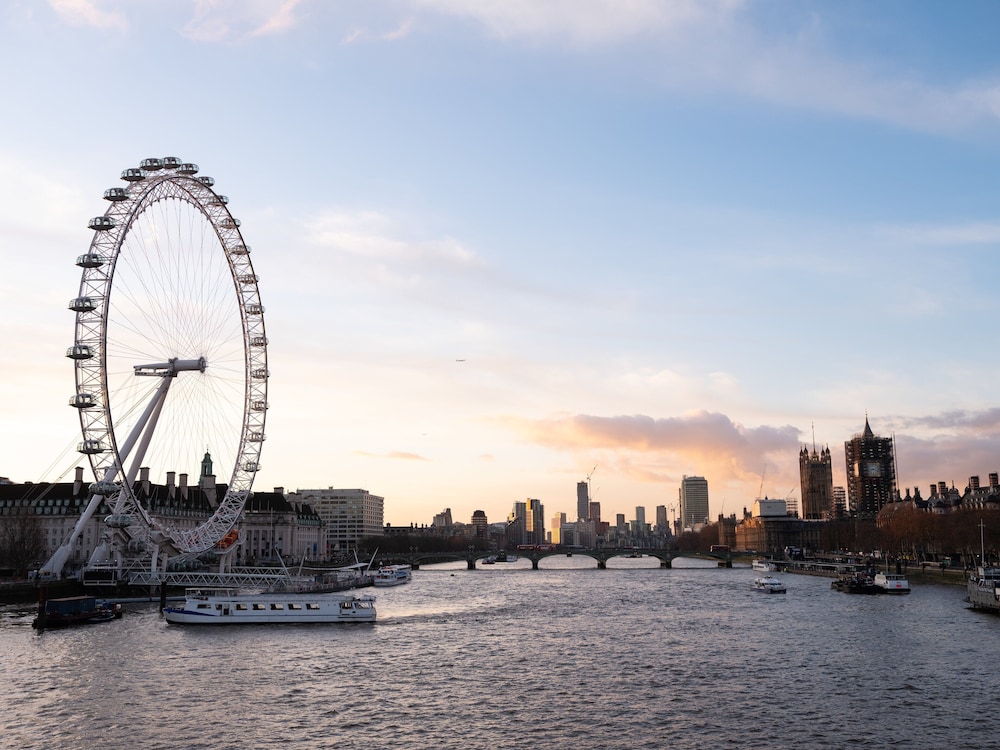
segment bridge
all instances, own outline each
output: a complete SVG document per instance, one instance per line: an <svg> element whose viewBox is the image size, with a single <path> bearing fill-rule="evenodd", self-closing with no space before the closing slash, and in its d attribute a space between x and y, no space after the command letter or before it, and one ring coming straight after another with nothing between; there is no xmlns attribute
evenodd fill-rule
<svg viewBox="0 0 1000 750"><path fill-rule="evenodd" d="M730 552L701 552L695 553L681 552L675 548L646 548L642 549L601 547L597 548L549 549L543 545L538 548L530 549L520 549L508 552L531 561L533 570L538 570L540 560L550 557L586 556L596 560L598 569L606 569L608 560L615 557L635 558L642 557L654 557L660 560L659 568L672 569L672 561L678 557L687 557L716 560L721 567L732 567L732 557ZM475 570L478 563L490 557L495 557L497 552L477 550L470 550L466 552L426 552L394 553L383 558L384 563L408 564L416 571L421 565L466 560L468 570Z"/></svg>

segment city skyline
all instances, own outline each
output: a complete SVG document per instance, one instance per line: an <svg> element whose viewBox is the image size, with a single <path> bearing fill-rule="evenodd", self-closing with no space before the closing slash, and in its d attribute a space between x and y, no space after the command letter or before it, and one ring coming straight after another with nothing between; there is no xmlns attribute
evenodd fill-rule
<svg viewBox="0 0 1000 750"><path fill-rule="evenodd" d="M844 445L866 425L893 441L901 492L1000 470L1000 410L992 384L1000 355L991 347L1000 236L1000 57L993 38L1000 16L996 4L714 1L655 3L416 0L357 4L311 0L199 3L51 0L7 6L0 15L0 59L8 73L0 155L0 236L4 244L0 473L15 482L60 481L80 465L72 364L67 359L80 276L73 260L90 246L89 220L107 209L102 195L143 158L173 156L198 163L241 221L266 309L271 402L256 488L355 487L385 497L385 521L401 526L451 507L465 523L476 508L499 521L517 501L535 497L550 511L572 511L582 481L607 518L642 507L673 506L684 475L708 479L711 517L741 513L758 495L799 500L799 451L830 447L834 486L846 486ZM198 444L181 472L195 475L207 446Z"/></svg>

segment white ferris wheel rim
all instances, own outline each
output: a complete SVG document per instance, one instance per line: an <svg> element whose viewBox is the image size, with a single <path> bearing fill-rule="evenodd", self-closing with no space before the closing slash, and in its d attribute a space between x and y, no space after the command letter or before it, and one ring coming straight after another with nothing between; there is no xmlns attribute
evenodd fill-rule
<svg viewBox="0 0 1000 750"><path fill-rule="evenodd" d="M198 553L213 548L238 522L258 468L267 406L267 343L257 278L237 221L227 209L227 199L213 191L211 178L195 176L198 167L170 157L144 160L140 168L122 172L127 187L106 190L109 210L89 223L95 233L88 252L77 260L82 272L79 296L70 303L76 314L75 341L68 354L75 360L76 394L71 402L79 409L82 439L80 449L89 459L99 488L112 506L113 516L139 523L128 532L133 539L147 539L154 530L182 552ZM154 517L137 499L132 489L138 467L124 433L136 428L149 391L169 377L169 394L154 416L169 423L167 430L158 425L143 450L146 468L153 463L153 481L164 481L163 473L174 472L175 480L200 469L201 454L209 452L226 473L213 471L227 487L211 518L193 528L176 529L169 518Z"/></svg>

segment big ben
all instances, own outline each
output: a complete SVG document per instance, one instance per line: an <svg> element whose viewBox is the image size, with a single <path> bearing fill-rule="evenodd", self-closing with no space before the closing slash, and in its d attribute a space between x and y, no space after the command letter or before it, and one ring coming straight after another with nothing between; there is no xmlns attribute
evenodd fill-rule
<svg viewBox="0 0 1000 750"><path fill-rule="evenodd" d="M895 482L893 439L876 436L871 429L866 415L864 431L845 443L846 468L849 504L852 512L859 517L874 517L880 509L895 498L896 491Z"/></svg>

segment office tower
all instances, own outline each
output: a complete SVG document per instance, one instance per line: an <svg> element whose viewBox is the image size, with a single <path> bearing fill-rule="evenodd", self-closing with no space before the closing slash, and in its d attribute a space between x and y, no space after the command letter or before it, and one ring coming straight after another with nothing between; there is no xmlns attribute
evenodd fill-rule
<svg viewBox="0 0 1000 750"><path fill-rule="evenodd" d="M577 520L589 518L589 487L587 481L582 481L577 483Z"/></svg>
<svg viewBox="0 0 1000 750"><path fill-rule="evenodd" d="M566 513L559 512L555 514L551 522L551 543L556 544L568 544L573 542L563 539L563 530L565 526L568 529Z"/></svg>
<svg viewBox="0 0 1000 750"><path fill-rule="evenodd" d="M518 545L527 544L527 503L521 502L514 502L512 510L508 517L506 531L506 540L508 545Z"/></svg>
<svg viewBox="0 0 1000 750"><path fill-rule="evenodd" d="M802 518L807 519L827 519L832 516L833 506L833 486L831 453L828 447L817 452L814 444L812 453L804 446L800 451L799 459L800 469L800 489L802 501Z"/></svg>
<svg viewBox="0 0 1000 750"><path fill-rule="evenodd" d="M661 534L669 533L669 525L667 517L667 507L664 505L660 505L655 508L656 528L657 532Z"/></svg>
<svg viewBox="0 0 1000 750"><path fill-rule="evenodd" d="M709 514L709 497L707 480L703 477L685 475L682 479L679 496L681 527L685 530L696 530L707 523Z"/></svg>
<svg viewBox="0 0 1000 750"><path fill-rule="evenodd" d="M599 525L601 521L601 507L599 501L591 501L589 504L589 520L593 521L595 525Z"/></svg>
<svg viewBox="0 0 1000 750"><path fill-rule="evenodd" d="M488 531L488 521L485 512L481 510L475 510L470 521L475 530L475 537L478 539L488 539L489 535Z"/></svg>
<svg viewBox="0 0 1000 750"><path fill-rule="evenodd" d="M882 507L894 500L896 495L894 462L893 439L876 436L871 429L866 415L864 431L853 436L851 440L845 442L845 450L848 496L851 512L860 517L874 517Z"/></svg>
<svg viewBox="0 0 1000 750"><path fill-rule="evenodd" d="M527 511L526 520L526 535L527 543L536 545L546 543L546 539L544 525L544 508L540 500L528 498L526 509Z"/></svg>

